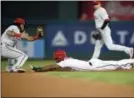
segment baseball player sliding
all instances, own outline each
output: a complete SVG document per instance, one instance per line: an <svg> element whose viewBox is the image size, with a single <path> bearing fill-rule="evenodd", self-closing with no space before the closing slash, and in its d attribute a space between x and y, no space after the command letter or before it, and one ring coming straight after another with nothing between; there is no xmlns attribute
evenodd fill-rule
<svg viewBox="0 0 134 98"><path fill-rule="evenodd" d="M16 46L17 42L21 39L24 39L29 41L33 41L38 39L42 37L43 37L43 28L39 27L37 28L37 32L35 36L29 36L28 33L27 34L24 28L25 24L25 20L21 18L16 18L14 21L13 25L9 26L4 32L2 35L1 40L1 52L2 50L1 54L2 56L8 58L8 65L6 69L7 72L25 72L25 70L21 68L28 58L27 54L26 54L21 51L17 49L16 50Z"/></svg>
<svg viewBox="0 0 134 98"><path fill-rule="evenodd" d="M133 56L133 48L129 48L124 46L114 44L112 40L111 33L111 31L108 25L109 21L109 19L108 15L106 11L102 6L101 8L101 3L98 1L94 1L93 4L95 10L94 15L95 21L96 31L93 35L93 38L96 40L94 52L92 58L99 58L101 49L104 43L106 45L109 50L122 51L123 51L130 56L131 59Z"/></svg>
<svg viewBox="0 0 134 98"><path fill-rule="evenodd" d="M58 51L54 52L54 58L56 62L56 64L52 65L50 65L42 67L35 67L31 66L32 70L34 70L36 72L40 72L55 71L73 71L71 70L78 71L103 71L110 70L125 69L132 69L130 68L134 67L134 59L126 59L118 61L104 61L97 59L92 59L88 61L85 61L76 59L69 57L66 56L66 52L63 50L56 50Z"/></svg>

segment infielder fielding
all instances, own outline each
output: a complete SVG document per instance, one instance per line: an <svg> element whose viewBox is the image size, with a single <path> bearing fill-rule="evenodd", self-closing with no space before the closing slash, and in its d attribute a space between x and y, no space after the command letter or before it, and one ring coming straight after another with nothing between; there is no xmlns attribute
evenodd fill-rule
<svg viewBox="0 0 134 98"><path fill-rule="evenodd" d="M133 56L133 48L125 47L126 46L117 45L113 43L111 35L111 31L108 25L109 21L109 19L108 15L106 11L102 6L101 8L101 3L98 1L94 1L93 4L95 10L94 15L96 30L97 31L93 34L93 38L96 40L94 52L92 58L99 58L101 49L104 43L106 45L109 50L122 51L123 51L128 54L131 59Z"/></svg>
<svg viewBox="0 0 134 98"><path fill-rule="evenodd" d="M66 56L66 52L63 50L56 50L58 51L54 52L54 59L56 62L56 64L52 65L50 65L42 67L35 67L31 66L32 70L34 70L36 72L40 72L55 71L73 71L71 70L76 71L107 71L111 70L124 69L131 69L134 65L134 59L126 59L118 61L104 61L97 59L92 59L88 61L84 61L82 60L76 59L69 57Z"/></svg>
<svg viewBox="0 0 134 98"><path fill-rule="evenodd" d="M35 36L29 36L28 33L27 34L24 28L25 24L25 20L21 18L16 18L14 21L13 25L10 26L6 29L2 35L1 40L1 55L4 57L8 58L8 65L6 69L7 72L18 72L23 71L21 72L25 71L25 70L21 68L28 58L27 54L26 54L21 51L17 49L16 50L16 45L18 41L18 40L23 39L30 41L33 41L38 39L42 37L43 37L43 28L39 27L37 27L37 31Z"/></svg>

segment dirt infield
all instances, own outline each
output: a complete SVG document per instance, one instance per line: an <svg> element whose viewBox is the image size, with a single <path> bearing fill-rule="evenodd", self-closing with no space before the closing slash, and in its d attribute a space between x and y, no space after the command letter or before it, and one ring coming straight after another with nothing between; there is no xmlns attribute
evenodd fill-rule
<svg viewBox="0 0 134 98"><path fill-rule="evenodd" d="M90 81L82 79L74 79L59 77L48 75L44 73L35 73L31 72L23 73L7 73L3 72L2 75L2 97L79 97L99 97L97 96L106 97L128 97L133 96L134 98L134 86L117 85L109 84L98 82Z"/></svg>

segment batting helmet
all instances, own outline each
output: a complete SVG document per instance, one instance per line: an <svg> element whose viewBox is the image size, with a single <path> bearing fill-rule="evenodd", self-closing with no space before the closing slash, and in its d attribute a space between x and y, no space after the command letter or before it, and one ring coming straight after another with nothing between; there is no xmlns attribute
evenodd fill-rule
<svg viewBox="0 0 134 98"><path fill-rule="evenodd" d="M14 21L15 24L23 24L24 25L25 24L25 20L21 18L16 18Z"/></svg>
<svg viewBox="0 0 134 98"><path fill-rule="evenodd" d="M66 56L66 52L63 50L58 50L54 52L54 59L57 60L64 60L64 59Z"/></svg>

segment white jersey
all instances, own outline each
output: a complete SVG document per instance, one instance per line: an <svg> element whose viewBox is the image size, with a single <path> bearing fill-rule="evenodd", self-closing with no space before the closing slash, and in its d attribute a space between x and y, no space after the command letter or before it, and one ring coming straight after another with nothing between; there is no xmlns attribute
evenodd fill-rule
<svg viewBox="0 0 134 98"><path fill-rule="evenodd" d="M2 43L9 44L7 45L15 46L17 42L20 38L13 37L8 35L7 32L10 31L14 31L14 32L19 34L20 32L19 28L17 26L13 25L10 26L6 29L2 35L1 39Z"/></svg>
<svg viewBox="0 0 134 98"><path fill-rule="evenodd" d="M91 68L91 64L90 66L89 62L85 61L72 58L65 58L64 60L56 64L58 65L64 68L64 67L68 67L76 70L86 70Z"/></svg>
<svg viewBox="0 0 134 98"><path fill-rule="evenodd" d="M108 15L106 11L103 7L101 7L95 11L94 14L95 24L96 28L101 28L103 24L106 19L109 19ZM107 26L108 26L108 25L107 24Z"/></svg>
<svg viewBox="0 0 134 98"><path fill-rule="evenodd" d="M124 64L134 63L134 59L126 59L118 61L104 61L97 59L92 59L88 61L85 61L72 58L65 58L64 60L56 64L58 65L64 68L64 67L68 67L73 69L75 70L84 71L88 70L86 71L97 70L115 70L120 67L126 65Z"/></svg>

